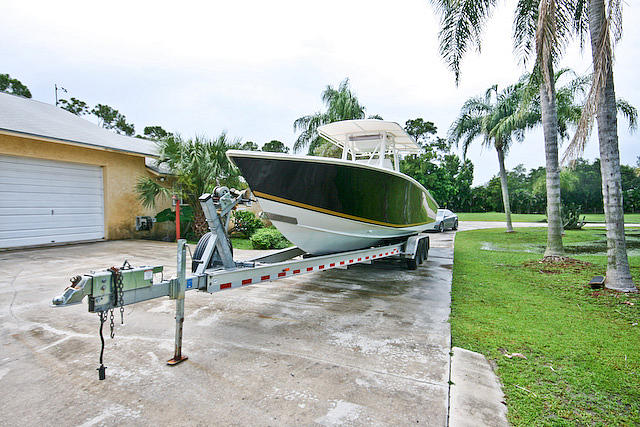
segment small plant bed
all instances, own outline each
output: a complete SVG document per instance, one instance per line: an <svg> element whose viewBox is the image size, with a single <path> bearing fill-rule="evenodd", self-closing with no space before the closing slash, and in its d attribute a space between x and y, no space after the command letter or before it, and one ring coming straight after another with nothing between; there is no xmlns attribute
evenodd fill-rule
<svg viewBox="0 0 640 427"><path fill-rule="evenodd" d="M268 228L263 228L258 230L251 236L250 241L253 249L284 249L293 245L274 227L270 227Z"/></svg>
<svg viewBox="0 0 640 427"><path fill-rule="evenodd" d="M457 233L453 276L451 321L453 345L482 353L492 362L503 384L510 422L515 425L634 425L640 422L640 296L603 289L594 290L587 284L593 276L605 274L607 256L601 252L573 251L559 262L541 262L542 254L536 249L545 246L546 228L532 228L509 234L499 230L480 230ZM567 230L563 243L577 247L588 246L602 241L603 229ZM640 255L629 255L635 284L640 284Z"/></svg>

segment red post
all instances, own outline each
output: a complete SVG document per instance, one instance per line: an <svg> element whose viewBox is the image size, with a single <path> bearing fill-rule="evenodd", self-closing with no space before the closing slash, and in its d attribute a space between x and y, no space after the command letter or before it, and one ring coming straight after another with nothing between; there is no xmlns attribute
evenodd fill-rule
<svg viewBox="0 0 640 427"><path fill-rule="evenodd" d="M176 199L176 240L180 240L180 200L177 196Z"/></svg>

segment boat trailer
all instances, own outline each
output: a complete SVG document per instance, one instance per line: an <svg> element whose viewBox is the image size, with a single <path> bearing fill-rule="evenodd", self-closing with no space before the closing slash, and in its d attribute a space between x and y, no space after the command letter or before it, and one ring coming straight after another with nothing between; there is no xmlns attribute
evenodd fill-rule
<svg viewBox="0 0 640 427"><path fill-rule="evenodd" d="M416 234L398 241L387 242L381 246L358 250L311 257L296 246L248 261L234 261L231 244L226 232L231 212L238 204L248 205L252 202L242 193L222 187L217 187L212 194L203 194L199 200L211 231L201 238L192 256L191 274L187 274L186 240L180 239L177 246L177 278L155 281L157 275L163 273L163 265L133 267L126 260L121 267L114 267L71 278L71 283L62 294L52 299L52 307L63 307L78 304L87 296L88 302L88 311L99 315L101 347L98 371L100 380L104 380L106 367L103 363L104 345L103 327L109 316L110 336L114 338L114 311L119 310L121 323L123 324L124 306L163 297L176 300L175 350L173 358L167 361L167 365L175 365L187 359L182 353L182 335L184 319L184 300L186 291L197 290L211 293L337 268L347 268L351 265L387 258L405 260L408 269L415 269L428 257L429 237L425 234Z"/></svg>

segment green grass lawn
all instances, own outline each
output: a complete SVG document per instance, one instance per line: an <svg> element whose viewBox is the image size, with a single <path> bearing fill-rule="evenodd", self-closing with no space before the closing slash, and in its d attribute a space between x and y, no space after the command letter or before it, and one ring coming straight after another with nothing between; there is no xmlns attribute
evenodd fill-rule
<svg viewBox="0 0 640 427"><path fill-rule="evenodd" d="M480 230L457 233L453 276L451 321L453 345L480 352L492 361L504 386L510 422L516 425L631 425L640 423L640 299L638 294L627 295L604 290L594 291L585 285L593 275L604 274L606 263L603 229L567 231L564 241L570 255L582 262L557 266L539 263L545 243L546 229L521 229L511 234L495 230ZM635 282L640 284L640 231L628 229L631 265ZM507 358L503 353L523 353L527 358Z"/></svg>
<svg viewBox="0 0 640 427"><path fill-rule="evenodd" d="M234 249L253 249L252 245L250 240L246 238L235 237L231 237L231 239L232 245Z"/></svg>
<svg viewBox="0 0 640 427"><path fill-rule="evenodd" d="M500 212L486 212L484 213L457 213L458 217L460 221L505 221L505 214ZM542 214L512 214L512 221L517 222L544 222L546 219L546 215Z"/></svg>
<svg viewBox="0 0 640 427"><path fill-rule="evenodd" d="M496 212L488 212L484 213L458 213L459 221L505 221L505 217L504 213ZM546 214L512 214L512 221L517 222L545 222L546 218ZM586 221L589 222L604 223L604 214L584 214ZM640 213L635 213L633 214L625 214L625 223L640 223Z"/></svg>
<svg viewBox="0 0 640 427"><path fill-rule="evenodd" d="M252 246L251 242L249 239L237 237L231 237L231 239L232 245L234 249L253 249ZM193 246L197 245L198 241L194 241L188 240L188 244Z"/></svg>

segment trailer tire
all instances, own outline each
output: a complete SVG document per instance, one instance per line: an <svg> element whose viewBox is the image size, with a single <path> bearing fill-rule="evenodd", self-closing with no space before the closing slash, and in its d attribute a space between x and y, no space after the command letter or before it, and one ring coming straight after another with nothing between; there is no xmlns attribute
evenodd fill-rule
<svg viewBox="0 0 640 427"><path fill-rule="evenodd" d="M195 249L193 254L192 265L192 272L196 271L199 265L212 233L207 231L200 239ZM220 258L216 251L215 251L210 261L208 266L205 268L209 268L214 266L216 262L221 262ZM233 253L233 248L230 240L228 240L228 244L230 248L232 255Z"/></svg>
<svg viewBox="0 0 640 427"><path fill-rule="evenodd" d="M207 232L200 238L195 249L193 253L192 260L192 272L196 271L206 247L211 235L211 232Z"/></svg>
<svg viewBox="0 0 640 427"><path fill-rule="evenodd" d="M422 253L423 251L423 256L422 258L424 263L428 258L429 247L427 238L426 240L425 238L423 241L423 248Z"/></svg>
<svg viewBox="0 0 640 427"><path fill-rule="evenodd" d="M416 270L417 268L417 263L415 258L408 258L406 261L408 270Z"/></svg>

